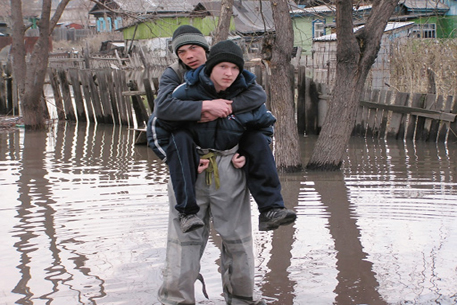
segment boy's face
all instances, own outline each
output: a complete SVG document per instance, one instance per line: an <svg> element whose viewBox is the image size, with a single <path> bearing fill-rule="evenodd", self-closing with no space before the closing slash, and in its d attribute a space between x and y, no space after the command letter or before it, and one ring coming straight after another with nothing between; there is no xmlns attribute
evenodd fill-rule
<svg viewBox="0 0 457 305"><path fill-rule="evenodd" d="M230 87L236 79L240 73L239 67L233 63L227 62L222 62L214 66L211 73L210 78L213 82L217 92L223 91Z"/></svg>
<svg viewBox="0 0 457 305"><path fill-rule="evenodd" d="M192 69L195 69L202 65L206 62L206 52L204 48L198 45L183 45L177 50L177 54L183 63Z"/></svg>

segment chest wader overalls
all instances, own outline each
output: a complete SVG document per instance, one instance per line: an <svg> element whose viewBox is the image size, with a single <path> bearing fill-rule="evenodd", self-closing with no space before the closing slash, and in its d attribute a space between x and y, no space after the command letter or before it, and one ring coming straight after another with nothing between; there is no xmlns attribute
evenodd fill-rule
<svg viewBox="0 0 457 305"><path fill-rule="evenodd" d="M166 262L163 281L158 293L159 301L164 304L195 304L194 286L200 271L200 261L208 240L211 219L214 228L222 239L221 256L221 274L224 296L227 304L235 305L242 304L254 304L253 298L254 278L254 262L251 220L250 195L246 185L245 175L243 169L236 169L231 162L231 158L238 148L236 145L233 149L217 153L215 157L219 176L220 188L216 188L215 178L208 186L206 170L198 176L196 184L196 193L197 203L200 209L197 215L207 224L202 228L186 233L181 232L177 211L174 207L176 203L171 183L167 186L170 204ZM209 151L201 151L202 156Z"/></svg>

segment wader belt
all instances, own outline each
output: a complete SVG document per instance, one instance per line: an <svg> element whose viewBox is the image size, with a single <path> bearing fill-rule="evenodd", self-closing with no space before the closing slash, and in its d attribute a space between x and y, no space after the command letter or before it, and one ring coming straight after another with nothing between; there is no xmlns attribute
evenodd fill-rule
<svg viewBox="0 0 457 305"><path fill-rule="evenodd" d="M220 182L218 168L216 160L216 156L222 156L231 155L235 154L238 149L238 144L230 150L221 151L210 149L198 149L199 153L203 155L199 159L208 159L209 163L208 167L205 171L206 173L205 178L207 185L211 185L214 177L215 185L216 189L219 189L220 185Z"/></svg>

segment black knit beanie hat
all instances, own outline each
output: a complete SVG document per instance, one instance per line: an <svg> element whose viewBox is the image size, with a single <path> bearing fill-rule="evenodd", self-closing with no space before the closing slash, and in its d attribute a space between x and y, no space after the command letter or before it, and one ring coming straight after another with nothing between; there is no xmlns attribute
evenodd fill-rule
<svg viewBox="0 0 457 305"><path fill-rule="evenodd" d="M209 50L209 45L206 39L199 29L189 25L182 25L175 30L172 37L172 46L173 50L177 55L177 50L184 45L198 45L202 47L207 51Z"/></svg>
<svg viewBox="0 0 457 305"><path fill-rule="evenodd" d="M206 64L206 71L207 75L210 75L213 68L218 64L222 62L229 62L234 64L238 66L241 72L244 66L244 62L243 53L240 47L231 40L225 40L216 44L211 48Z"/></svg>

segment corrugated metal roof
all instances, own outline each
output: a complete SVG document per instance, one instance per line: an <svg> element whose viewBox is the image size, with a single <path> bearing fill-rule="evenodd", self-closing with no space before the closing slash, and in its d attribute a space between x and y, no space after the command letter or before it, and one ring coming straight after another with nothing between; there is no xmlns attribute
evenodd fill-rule
<svg viewBox="0 0 457 305"><path fill-rule="evenodd" d="M274 31L274 22L273 20L271 6L269 1L242 1L242 3L235 1L233 8L233 14L235 18L235 23L237 31L244 34L269 31Z"/></svg>
<svg viewBox="0 0 457 305"><path fill-rule="evenodd" d="M154 12L161 13L168 13L173 12L177 13L190 12L194 9L194 5L187 0L114 0L119 6L121 10L142 14Z"/></svg>
<svg viewBox="0 0 457 305"><path fill-rule="evenodd" d="M449 10L449 7L445 4L437 0L400 0L399 3L411 9L426 10Z"/></svg>
<svg viewBox="0 0 457 305"><path fill-rule="evenodd" d="M335 13L336 15L336 7L333 5L320 5L322 6L317 6L306 8L300 8L298 7L291 10L291 13L297 14L312 15L330 13ZM362 6L355 7L354 10L356 12L367 10L370 10L372 7L372 5L360 5Z"/></svg>
<svg viewBox="0 0 457 305"><path fill-rule="evenodd" d="M386 32L394 30L400 28L412 25L414 25L414 22L389 22L386 26L384 31ZM332 34L321 36L313 39L313 41L334 41L338 38L336 33L332 33ZM354 32L356 32L365 26L354 27Z"/></svg>

